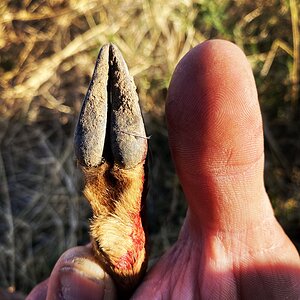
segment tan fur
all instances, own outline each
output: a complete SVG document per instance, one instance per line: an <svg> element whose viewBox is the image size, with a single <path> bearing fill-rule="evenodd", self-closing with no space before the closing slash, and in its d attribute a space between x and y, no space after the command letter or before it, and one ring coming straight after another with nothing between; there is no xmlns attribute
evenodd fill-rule
<svg viewBox="0 0 300 300"><path fill-rule="evenodd" d="M141 209L141 201L144 179L144 164L141 164L130 170L125 170L105 163L96 168L82 168L85 179L85 183L84 194L91 205L93 212L90 229L96 253L100 260L105 266L106 270L118 281L123 285L129 284L134 286L140 278L142 272L145 267L146 254L145 245L145 234L143 230L141 235L144 246L138 251L133 251L135 249L131 235L135 226L132 215L140 215ZM132 251L134 263L128 268L122 268L117 264L128 251Z"/></svg>

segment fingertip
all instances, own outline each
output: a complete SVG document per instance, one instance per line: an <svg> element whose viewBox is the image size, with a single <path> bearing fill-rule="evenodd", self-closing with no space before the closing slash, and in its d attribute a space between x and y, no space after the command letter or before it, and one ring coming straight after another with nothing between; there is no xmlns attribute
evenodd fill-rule
<svg viewBox="0 0 300 300"><path fill-rule="evenodd" d="M262 157L263 147L262 122L255 83L251 68L242 50L232 43L224 40L211 40L198 45L185 55L176 68L171 81L167 99L166 110L171 148L178 172L199 174L199 171L211 173L218 172L228 172L230 168L234 168L233 172L237 171L235 166L248 165Z"/></svg>
<svg viewBox="0 0 300 300"><path fill-rule="evenodd" d="M56 264L51 274L48 287L47 299L51 300L60 299L62 298L67 300L92 299L90 300L109 299L114 299L116 296L116 292L114 284L110 277L95 260L91 247L78 247L70 249L63 254Z"/></svg>

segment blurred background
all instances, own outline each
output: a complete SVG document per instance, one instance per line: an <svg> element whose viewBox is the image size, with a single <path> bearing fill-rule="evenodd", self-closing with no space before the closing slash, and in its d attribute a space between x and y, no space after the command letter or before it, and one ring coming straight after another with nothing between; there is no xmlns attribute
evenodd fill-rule
<svg viewBox="0 0 300 300"><path fill-rule="evenodd" d="M80 107L91 77L99 49L104 43L113 42L120 48L135 80L139 94L150 142L150 188L148 200L148 212L152 261L160 256L175 240L185 215L186 205L169 153L164 108L168 85L173 71L178 61L188 50L207 39L216 38L227 39L237 44L246 54L251 64L255 75L264 122L266 155L265 172L266 187L278 219L299 250L300 245L300 161L299 74L300 65L299 44L299 0L223 0L219 1L203 0L196 1L188 0L108 1L76 0L2 0L0 4L0 225L0 287L12 291L17 290L25 294L36 284L48 276L56 260L65 249L88 241L88 220L91 210L81 194L82 182L75 164L73 149L73 133Z"/></svg>

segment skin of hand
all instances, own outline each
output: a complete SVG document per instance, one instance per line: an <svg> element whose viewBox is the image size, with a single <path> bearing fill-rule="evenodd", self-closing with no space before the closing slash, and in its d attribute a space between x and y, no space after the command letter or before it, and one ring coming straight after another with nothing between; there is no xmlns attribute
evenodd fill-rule
<svg viewBox="0 0 300 300"><path fill-rule="evenodd" d="M185 222L181 230L178 240L150 271L133 296L134 299L300 299L300 263L299 254L276 220L264 186L263 177L264 157L262 121L255 83L249 63L241 50L230 42L219 40L211 40L200 44L183 57L176 68L170 85L166 107L170 146L175 166L189 206ZM34 288L26 300L47 299L114 299L116 294L112 280L94 260L90 246L71 248L59 259L49 279Z"/></svg>

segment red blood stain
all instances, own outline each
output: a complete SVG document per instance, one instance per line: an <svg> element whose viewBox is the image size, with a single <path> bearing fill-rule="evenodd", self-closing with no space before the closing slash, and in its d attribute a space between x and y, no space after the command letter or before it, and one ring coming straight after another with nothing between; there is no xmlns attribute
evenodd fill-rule
<svg viewBox="0 0 300 300"><path fill-rule="evenodd" d="M114 266L120 270L126 271L132 269L132 268L139 256L141 252L145 246L145 235L141 219L141 214L140 210L136 212L130 212L129 215L132 222L131 223L132 230L129 236L132 241L132 248L128 250L125 254L121 256ZM140 186L140 195L142 195L144 187L144 173L141 179L142 179L142 183ZM141 208L141 197L137 201L138 207Z"/></svg>
<svg viewBox="0 0 300 300"><path fill-rule="evenodd" d="M128 250L125 254L121 256L115 266L117 268L125 271L128 270L132 269L132 267L135 263L144 247L145 243L145 235L142 224L141 219L140 212L129 213L132 221L132 231L130 235L128 236L131 238L133 246L132 249Z"/></svg>

